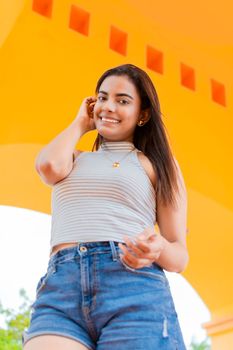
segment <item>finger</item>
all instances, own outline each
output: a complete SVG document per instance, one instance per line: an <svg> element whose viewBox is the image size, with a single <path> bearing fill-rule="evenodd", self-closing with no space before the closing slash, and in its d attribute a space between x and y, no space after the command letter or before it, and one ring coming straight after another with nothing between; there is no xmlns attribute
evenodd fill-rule
<svg viewBox="0 0 233 350"><path fill-rule="evenodd" d="M135 268L139 268L145 266L151 266L151 265L154 261L154 256L152 257L147 257L139 258L130 252L126 246L122 245L122 250L124 254L125 255L120 254L121 260L125 261L127 264Z"/></svg>
<svg viewBox="0 0 233 350"><path fill-rule="evenodd" d="M135 253L137 257L149 259L153 261L155 257L157 247L154 244L153 249L153 251L151 246L152 240L149 243L144 241L144 242L135 238L134 239L135 243L131 242L131 240L129 237L125 236L124 235L124 240L129 248Z"/></svg>
<svg viewBox="0 0 233 350"><path fill-rule="evenodd" d="M126 244L126 246L120 243L117 245L123 250L125 249L121 247L125 247L129 249L133 254L135 256L142 259L144 258L149 260L154 261L155 257L156 254L156 257L158 252L159 254L159 246L157 246L156 242L153 242L153 250L152 247L152 242L148 243L141 241L136 238L133 238L134 244L131 240L133 239L127 236L123 236L123 238Z"/></svg>
<svg viewBox="0 0 233 350"><path fill-rule="evenodd" d="M88 100L94 100L98 99L94 96L89 96L84 99Z"/></svg>
<svg viewBox="0 0 233 350"><path fill-rule="evenodd" d="M129 253L124 255L120 254L121 261L122 260L129 266L133 268L138 269L147 266L151 266L153 262L152 260L144 259L138 259L133 256Z"/></svg>
<svg viewBox="0 0 233 350"><path fill-rule="evenodd" d="M93 102L91 102L89 106L89 107L93 112L94 108L94 107L96 103L95 101Z"/></svg>
<svg viewBox="0 0 233 350"><path fill-rule="evenodd" d="M161 250L161 245L159 241L155 238L148 243L142 242L143 241L138 241L137 244L140 248L141 249L147 251L146 253L145 251L146 258L151 259L153 259L158 253L160 256ZM142 247L145 246L144 248ZM148 249L149 251L146 250Z"/></svg>
<svg viewBox="0 0 233 350"><path fill-rule="evenodd" d="M85 102L86 104L90 104L91 102L95 102L97 99L95 97L91 96L86 98L85 97Z"/></svg>
<svg viewBox="0 0 233 350"><path fill-rule="evenodd" d="M145 242L147 241L143 241L137 238L136 239L136 243L139 249L145 253L150 253L150 249L148 245L149 244Z"/></svg>
<svg viewBox="0 0 233 350"><path fill-rule="evenodd" d="M149 241L152 241L156 239L159 235L158 233L154 232L153 233L149 238Z"/></svg>
<svg viewBox="0 0 233 350"><path fill-rule="evenodd" d="M138 247L137 247L136 243L133 243L128 237L124 237L124 240L127 246L128 247L139 257L143 257L144 252Z"/></svg>
<svg viewBox="0 0 233 350"><path fill-rule="evenodd" d="M135 256L134 253L135 252L132 252L130 248L123 244L119 243L119 245L118 245L121 250L124 254L129 254L130 253Z"/></svg>
<svg viewBox="0 0 233 350"><path fill-rule="evenodd" d="M130 259L128 255L124 255L120 254L120 257L122 261L128 265L133 268L139 268L139 266L138 261L134 262Z"/></svg>
<svg viewBox="0 0 233 350"><path fill-rule="evenodd" d="M129 251L126 246L122 245L121 250L122 250L124 254L122 255L121 253L120 256L122 256L123 259L129 261L131 265L132 264L137 264L138 260L138 258Z"/></svg>

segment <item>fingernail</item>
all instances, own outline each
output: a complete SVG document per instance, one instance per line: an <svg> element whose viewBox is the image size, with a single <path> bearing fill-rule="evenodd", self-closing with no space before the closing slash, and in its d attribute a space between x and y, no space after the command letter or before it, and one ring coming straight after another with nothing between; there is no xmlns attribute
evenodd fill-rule
<svg viewBox="0 0 233 350"><path fill-rule="evenodd" d="M130 238L131 243L135 245L136 245L136 241L132 238Z"/></svg>

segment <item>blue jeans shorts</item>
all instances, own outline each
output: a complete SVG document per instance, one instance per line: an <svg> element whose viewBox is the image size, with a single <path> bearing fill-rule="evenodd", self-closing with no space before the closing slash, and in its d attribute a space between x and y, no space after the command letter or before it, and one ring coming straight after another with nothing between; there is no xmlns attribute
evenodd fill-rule
<svg viewBox="0 0 233 350"><path fill-rule="evenodd" d="M108 241L79 243L75 246L63 249L50 257L46 274L40 278L36 288L36 297L31 309L30 326L23 333L22 337L23 345L31 338L41 335L49 334L67 337L78 341L91 350L159 350L182 350L186 349L170 290L169 284L163 269L154 262L151 266L137 269L132 268L120 259L121 250L118 246L118 242Z"/></svg>

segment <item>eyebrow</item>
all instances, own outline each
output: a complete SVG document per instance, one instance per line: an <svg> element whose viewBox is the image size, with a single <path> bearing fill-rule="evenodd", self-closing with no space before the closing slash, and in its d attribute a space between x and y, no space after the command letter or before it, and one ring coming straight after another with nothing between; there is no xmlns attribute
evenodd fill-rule
<svg viewBox="0 0 233 350"><path fill-rule="evenodd" d="M133 101L133 97L128 94L124 93L117 93L116 96L126 96L132 99ZM102 93L106 95L108 95L108 93L102 90L97 93Z"/></svg>

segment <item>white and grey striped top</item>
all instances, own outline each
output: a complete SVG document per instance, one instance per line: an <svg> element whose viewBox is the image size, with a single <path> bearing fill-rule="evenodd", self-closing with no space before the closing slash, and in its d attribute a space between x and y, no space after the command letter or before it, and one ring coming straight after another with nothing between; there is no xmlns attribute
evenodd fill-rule
<svg viewBox="0 0 233 350"><path fill-rule="evenodd" d="M123 242L123 235L127 235L133 237L142 232L145 228L149 226L153 227L156 222L156 211L155 190L149 178L139 160L137 154L139 150L135 148L133 143L128 141L105 141L96 152L84 152L78 155L74 162L73 169L67 177L53 186L51 203L52 207L51 244L51 249L59 243L78 242L103 241L113 240L117 242ZM120 167L116 168L111 165L116 161L120 161Z"/></svg>

